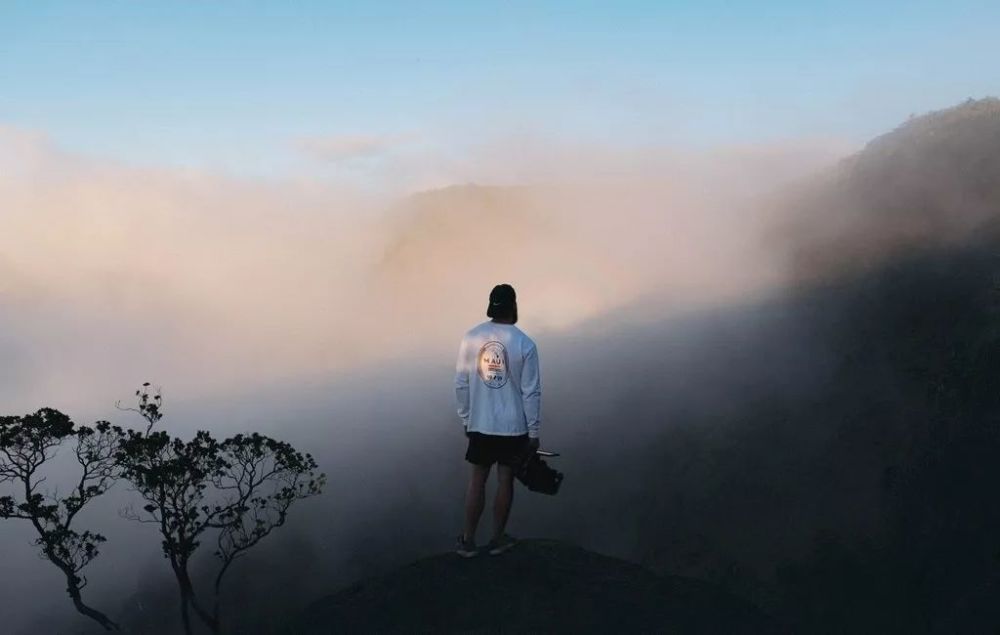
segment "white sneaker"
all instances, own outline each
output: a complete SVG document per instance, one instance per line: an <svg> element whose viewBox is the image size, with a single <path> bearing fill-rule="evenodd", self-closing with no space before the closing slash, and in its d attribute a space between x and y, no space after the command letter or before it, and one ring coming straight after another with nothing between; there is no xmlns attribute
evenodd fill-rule
<svg viewBox="0 0 1000 635"><path fill-rule="evenodd" d="M466 540L463 535L459 535L457 539L456 550L457 554L464 558L468 558L475 557L479 552L474 540Z"/></svg>
<svg viewBox="0 0 1000 635"><path fill-rule="evenodd" d="M505 533L498 539L491 541L488 546L488 551L491 556L499 555L507 551L512 548L517 544L517 540L513 537Z"/></svg>

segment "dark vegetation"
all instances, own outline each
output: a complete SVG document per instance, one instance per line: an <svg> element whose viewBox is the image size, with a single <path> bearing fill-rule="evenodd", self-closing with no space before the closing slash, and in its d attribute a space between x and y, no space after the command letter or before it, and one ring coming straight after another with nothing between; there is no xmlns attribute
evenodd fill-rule
<svg viewBox="0 0 1000 635"><path fill-rule="evenodd" d="M106 422L99 422L93 427L77 426L65 415L53 409L42 409L30 415L0 417L0 483L7 483L14 493L0 496L0 518L25 520L31 523L37 535L35 542L43 557L59 569L65 577L66 589L77 611L94 620L107 630L117 630L118 625L102 612L85 603L81 594L88 582L82 571L99 553L99 547L106 540L100 533L78 529L77 515L89 501L103 494L114 484L120 472L116 459L122 432ZM68 444L77 463L79 478L68 493L60 496L58 491L46 487L44 469L64 443Z"/></svg>
<svg viewBox="0 0 1000 635"><path fill-rule="evenodd" d="M32 415L0 418L0 482L11 482L21 494L0 496L0 517L30 520L37 532L42 555L65 574L68 592L76 609L108 630L118 630L118 625L103 613L84 603L80 593L87 583L80 571L96 557L104 536L87 530L77 531L71 524L88 501L107 492L119 477L125 479L145 502L139 510L129 505L121 515L138 522L154 524L161 535L163 556L169 561L180 595L180 610L184 632L193 633L191 610L212 633L222 632L220 592L225 575L234 562L284 523L293 502L319 494L325 480L312 457L294 450L289 444L255 433L235 435L220 442L203 430L187 441L153 429L162 417L160 394L150 395L147 382L136 394L139 413L148 423L144 431L128 430L99 421L94 428L76 426L65 414L45 408ZM188 567L201 542L211 536L220 565L214 580L211 605L197 592ZM70 444L81 474L78 482L67 496L60 496L57 489L43 490L45 468L51 468L63 443Z"/></svg>

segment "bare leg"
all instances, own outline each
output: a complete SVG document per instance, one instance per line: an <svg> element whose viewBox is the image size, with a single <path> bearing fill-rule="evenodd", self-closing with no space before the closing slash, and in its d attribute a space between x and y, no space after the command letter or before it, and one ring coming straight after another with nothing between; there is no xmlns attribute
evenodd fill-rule
<svg viewBox="0 0 1000 635"><path fill-rule="evenodd" d="M472 465L466 496L464 536L468 541L475 538L476 530L485 505L485 484L490 472L490 466Z"/></svg>
<svg viewBox="0 0 1000 635"><path fill-rule="evenodd" d="M512 466L498 465L498 482L496 495L494 503L494 524L493 528L494 532L493 539L497 540L503 535L510 513L512 505L514 488L513 486L514 476L514 472Z"/></svg>

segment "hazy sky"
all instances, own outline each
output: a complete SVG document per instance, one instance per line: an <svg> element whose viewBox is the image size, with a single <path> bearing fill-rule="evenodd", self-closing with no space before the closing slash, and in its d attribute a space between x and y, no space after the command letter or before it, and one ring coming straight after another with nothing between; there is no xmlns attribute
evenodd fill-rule
<svg viewBox="0 0 1000 635"><path fill-rule="evenodd" d="M468 142L526 134L623 146L749 144L806 137L861 141L894 125L907 116L1000 91L1000 75L984 76L983 64L1000 58L1000 3L990 0L789 2L403 2L29 2L0 2L0 125L43 132L69 151L136 164L218 169L242 174L282 176L307 170L365 171L387 153L420 149L460 157Z"/></svg>

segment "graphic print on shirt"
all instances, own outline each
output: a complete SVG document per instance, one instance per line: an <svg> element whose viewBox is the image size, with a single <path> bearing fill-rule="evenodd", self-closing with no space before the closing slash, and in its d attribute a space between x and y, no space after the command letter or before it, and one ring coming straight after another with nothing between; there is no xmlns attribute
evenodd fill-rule
<svg viewBox="0 0 1000 635"><path fill-rule="evenodd" d="M498 389L503 387L508 381L508 357L506 349L500 341L489 341L481 348L478 357L478 375L487 387Z"/></svg>

